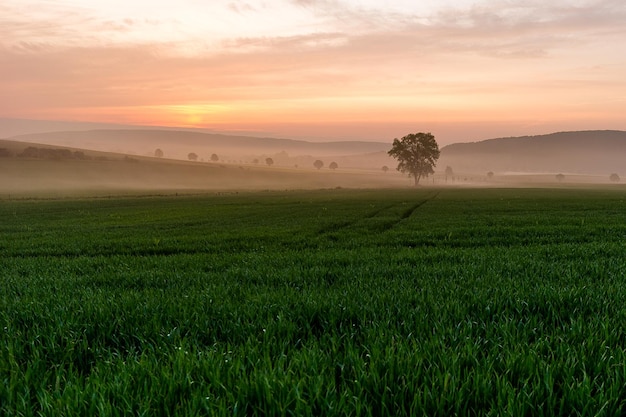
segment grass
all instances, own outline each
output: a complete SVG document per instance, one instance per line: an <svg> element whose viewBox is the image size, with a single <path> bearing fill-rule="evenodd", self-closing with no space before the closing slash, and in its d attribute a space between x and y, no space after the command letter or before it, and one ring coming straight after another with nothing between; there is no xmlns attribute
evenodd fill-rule
<svg viewBox="0 0 626 417"><path fill-rule="evenodd" d="M343 190L249 193L232 195L59 200L4 200L0 205L0 388L0 414L7 415L535 415L622 415L626 398L626 278L626 189L499 189Z"/></svg>

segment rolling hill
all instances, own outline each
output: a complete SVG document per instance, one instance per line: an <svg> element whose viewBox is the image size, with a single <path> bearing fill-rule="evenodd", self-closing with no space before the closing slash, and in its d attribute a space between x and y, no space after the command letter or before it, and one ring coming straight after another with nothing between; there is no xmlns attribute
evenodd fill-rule
<svg viewBox="0 0 626 417"><path fill-rule="evenodd" d="M16 136L9 140L0 140L0 196L42 194L65 195L70 193L104 194L118 192L279 189L406 187L412 182L393 169L397 163L386 154L390 144L379 142L332 142L320 143L295 140L224 135L199 132L160 130L105 129L99 130L40 133ZM449 184L443 173L448 165L469 185L507 184L514 186L523 184L554 183L556 173L568 174L572 181L606 183L611 172L626 178L626 131L581 131L556 133L547 135L491 139L472 143L458 143L443 147L434 178L427 180L429 184ZM505 179L521 173L535 176L531 181ZM312 163L317 157L326 162L323 169L315 170ZM164 150L165 158L153 157L155 148ZM270 167L265 165L264 156L272 157L276 163ZM198 161L187 161L189 151L198 154ZM212 153L217 153L221 160L216 163L208 162ZM486 181L488 171L495 172L497 181ZM327 169L331 161L339 163L339 170ZM379 168L388 165L392 170L385 174Z"/></svg>
<svg viewBox="0 0 626 417"><path fill-rule="evenodd" d="M320 157L332 157L366 155L387 150L391 144L380 142L350 141L320 142L312 142L288 139L250 137L187 131L124 129L95 129L97 130L52 132L21 135L6 138L14 141L54 145L146 156L154 154L155 149L160 148L168 158L187 159L187 155L192 152L198 154L201 159L209 159L214 152L223 160L250 160L264 156L295 157L303 156Z"/></svg>
<svg viewBox="0 0 626 417"><path fill-rule="evenodd" d="M469 143L458 143L442 147L438 168L442 172L448 165L456 172L483 174L490 171L497 173L515 172L526 173L568 173L590 175L607 175L611 173L626 174L626 131L590 131L562 132L544 135L492 139Z"/></svg>
<svg viewBox="0 0 626 417"><path fill-rule="evenodd" d="M404 176L394 173L384 173L380 170L375 171L342 169L332 170L325 168L318 171L311 166L298 168L275 165L270 167L263 164L250 164L201 162L112 153L43 144L5 140L0 140L0 199L9 196L36 196L55 197L71 195L106 195L124 193L233 191L289 189L348 188L370 188L406 186L410 184Z"/></svg>

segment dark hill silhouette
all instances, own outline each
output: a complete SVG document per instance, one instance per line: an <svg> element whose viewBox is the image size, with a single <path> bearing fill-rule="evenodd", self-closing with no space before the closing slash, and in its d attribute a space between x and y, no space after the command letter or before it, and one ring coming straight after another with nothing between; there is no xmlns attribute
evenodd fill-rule
<svg viewBox="0 0 626 417"><path fill-rule="evenodd" d="M451 166L455 172L472 172L484 174L489 171L498 172L559 173L569 173L599 175L607 175L613 172L619 173L626 172L626 131L606 131L590 131L562 132L544 135L492 139L469 143L458 143L446 146L441 149L441 157L438 164L439 169L443 170L447 166Z"/></svg>

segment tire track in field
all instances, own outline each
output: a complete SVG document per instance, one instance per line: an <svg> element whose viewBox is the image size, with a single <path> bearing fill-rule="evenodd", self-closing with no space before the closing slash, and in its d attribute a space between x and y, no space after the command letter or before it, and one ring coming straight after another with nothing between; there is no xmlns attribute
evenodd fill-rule
<svg viewBox="0 0 626 417"><path fill-rule="evenodd" d="M358 226L363 220L372 219L389 209L393 208L397 204L389 204L376 209L360 217L353 220L334 223L326 226L319 229L317 233L318 236L328 235L349 227ZM435 191L428 194L425 198L414 204L404 211L397 220L393 220L378 226L377 228L381 233L391 229L401 222L412 216L416 210L428 202L434 199L439 195L440 191Z"/></svg>
<svg viewBox="0 0 626 417"><path fill-rule="evenodd" d="M377 209L370 212L366 214L362 217L349 221L345 221L333 223L319 229L317 233L318 236L324 235L332 232L336 232L342 229L350 227L358 224L361 220L373 218L382 212L394 206L390 204Z"/></svg>
<svg viewBox="0 0 626 417"><path fill-rule="evenodd" d="M410 217L421 207L425 204L435 199L440 193L440 191L435 191L426 196L426 198L418 202L410 207L404 212L402 214L398 220L394 222L387 225L382 231L387 231L393 228L402 222Z"/></svg>
<svg viewBox="0 0 626 417"><path fill-rule="evenodd" d="M428 202L436 198L440 193L440 191L436 191L427 196L425 199L415 204L402 214L400 221L404 220L408 218L419 208Z"/></svg>
<svg viewBox="0 0 626 417"><path fill-rule="evenodd" d="M393 207L394 206L393 204L389 204L371 212L362 217L365 219L368 219L373 218L380 214L382 212Z"/></svg>

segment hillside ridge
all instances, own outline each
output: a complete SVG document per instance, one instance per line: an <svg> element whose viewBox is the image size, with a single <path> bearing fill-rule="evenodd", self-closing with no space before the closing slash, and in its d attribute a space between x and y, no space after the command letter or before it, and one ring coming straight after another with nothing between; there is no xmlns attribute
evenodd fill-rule
<svg viewBox="0 0 626 417"><path fill-rule="evenodd" d="M609 172L626 172L626 131L614 130L589 130L585 131L558 132L544 135L498 138L468 143L456 143L441 148L441 156L438 166L450 166L454 169L467 172L508 171L533 172L568 172L584 174L603 175Z"/></svg>

